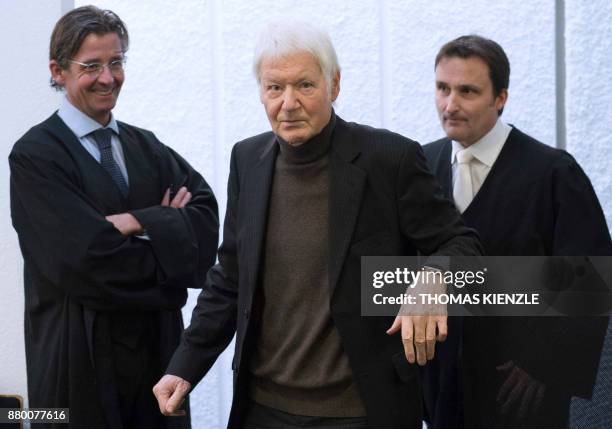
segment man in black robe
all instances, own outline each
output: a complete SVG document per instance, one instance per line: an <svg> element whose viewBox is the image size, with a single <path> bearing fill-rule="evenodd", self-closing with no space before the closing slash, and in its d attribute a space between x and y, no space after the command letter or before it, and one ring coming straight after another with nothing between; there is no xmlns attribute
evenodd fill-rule
<svg viewBox="0 0 612 429"><path fill-rule="evenodd" d="M503 49L496 42L477 36L463 36L444 45L436 57L436 103L442 126L448 137L424 146L430 170L435 173L447 196L453 198L467 225L478 230L487 255L505 256L570 255L612 255L612 247L603 212L588 178L570 154L543 144L513 127L503 123L500 118L507 99L510 67ZM525 427L567 428L570 396L589 397L592 391L607 323L607 318L483 318L469 317L464 319L449 318L449 333L463 328L463 336L451 335L430 367L425 369L425 403L433 428L508 428Z"/></svg>
<svg viewBox="0 0 612 429"><path fill-rule="evenodd" d="M30 407L69 407L71 428L142 428L190 427L189 416L169 420L160 414L151 391L178 343L183 326L180 309L185 304L188 287L200 288L209 267L214 263L218 238L217 204L209 185L183 158L157 140L153 133L115 120L112 114L124 77L124 55L128 47L128 33L122 21L113 12L89 6L72 10L58 21L51 37L50 59L51 85L66 92L59 111L32 128L15 144L9 158L11 173L11 213L24 259L26 356Z"/></svg>

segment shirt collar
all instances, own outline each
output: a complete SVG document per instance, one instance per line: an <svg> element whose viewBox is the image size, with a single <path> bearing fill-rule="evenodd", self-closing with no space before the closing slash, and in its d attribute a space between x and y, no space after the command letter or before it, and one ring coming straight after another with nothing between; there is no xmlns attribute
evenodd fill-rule
<svg viewBox="0 0 612 429"><path fill-rule="evenodd" d="M451 163L456 163L456 153L464 149L470 152L474 157L484 164L491 168L498 156L512 129L512 127L498 119L492 129L479 140L465 149L460 143L452 141Z"/></svg>
<svg viewBox="0 0 612 429"><path fill-rule="evenodd" d="M100 128L108 128L113 130L118 136L119 132L117 123L111 111L111 118L107 126L103 127L96 121L78 109L69 101L67 97L62 98L58 112L58 115L79 139L84 137L96 130Z"/></svg>

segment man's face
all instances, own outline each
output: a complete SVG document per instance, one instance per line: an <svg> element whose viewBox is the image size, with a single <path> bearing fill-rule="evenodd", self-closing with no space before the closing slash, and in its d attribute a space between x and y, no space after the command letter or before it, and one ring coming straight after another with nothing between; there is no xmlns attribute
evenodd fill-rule
<svg viewBox="0 0 612 429"><path fill-rule="evenodd" d="M476 142L492 129L498 118L498 110L503 107L507 99L507 90L503 89L498 96L494 96L493 86L489 76L489 69L486 63L478 57L470 57L466 59L455 57L445 57L439 62L435 70L436 82L436 105L440 120L447 137L460 143L466 147Z"/></svg>
<svg viewBox="0 0 612 429"><path fill-rule="evenodd" d="M302 52L272 60L264 59L260 66L260 98L265 107L273 132L291 145L297 146L307 141L321 132L328 123L331 117L332 103L338 97L340 76L339 72L333 79L331 91L328 90L326 81L317 61L310 53Z"/></svg>
<svg viewBox="0 0 612 429"><path fill-rule="evenodd" d="M56 61L52 60L49 65L54 80L65 89L68 100L81 111L101 124L106 125L110 119L110 113L116 103L124 78L124 74L122 70L111 71L109 67L104 67L98 75L87 72L83 66L75 63L69 63L68 68L62 69ZM116 33L110 33L99 35L93 33L86 36L81 45L79 50L71 60L86 64L93 63L109 64L111 61L123 59L123 53L120 39Z"/></svg>

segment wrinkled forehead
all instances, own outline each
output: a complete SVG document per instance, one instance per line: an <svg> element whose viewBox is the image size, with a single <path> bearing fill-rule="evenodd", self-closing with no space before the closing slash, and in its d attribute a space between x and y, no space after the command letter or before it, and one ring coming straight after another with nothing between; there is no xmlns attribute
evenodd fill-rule
<svg viewBox="0 0 612 429"><path fill-rule="evenodd" d="M260 79L267 79L276 77L305 76L312 78L319 78L322 74L322 69L318 59L312 53L305 51L297 51L285 55L267 56L262 56L259 66L258 73Z"/></svg>
<svg viewBox="0 0 612 429"><path fill-rule="evenodd" d="M109 55L107 54L116 55L122 55L124 52L124 47L121 40L117 34L113 32L102 33L90 32L83 39L75 54L78 56L86 56Z"/></svg>

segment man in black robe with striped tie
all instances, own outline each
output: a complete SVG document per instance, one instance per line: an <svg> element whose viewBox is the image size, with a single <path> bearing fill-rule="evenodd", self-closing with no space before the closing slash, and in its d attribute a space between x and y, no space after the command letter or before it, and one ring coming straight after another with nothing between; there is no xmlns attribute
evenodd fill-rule
<svg viewBox="0 0 612 429"><path fill-rule="evenodd" d="M178 343L183 326L180 309L185 304L188 287L199 288L209 267L214 263L218 238L217 204L209 185L187 162L148 131L115 120L112 112L124 79L125 53L128 47L128 32L123 22L113 12L90 6L75 9L58 20L50 41L51 86L66 92L59 110L42 123L33 127L15 144L9 158L11 173L11 213L24 259L25 305L25 330L29 407L68 408L71 428L189 428L189 416L170 419L160 414L151 391Z"/></svg>

